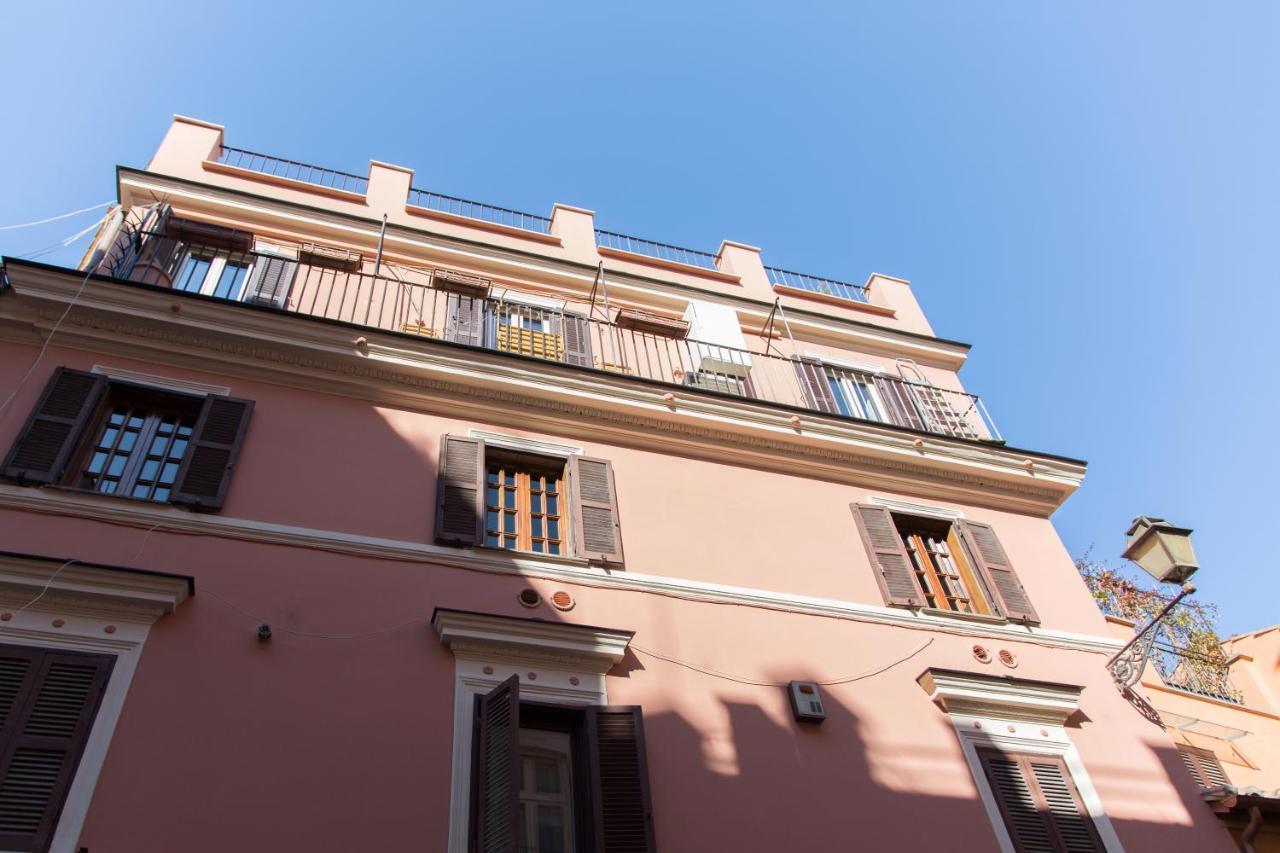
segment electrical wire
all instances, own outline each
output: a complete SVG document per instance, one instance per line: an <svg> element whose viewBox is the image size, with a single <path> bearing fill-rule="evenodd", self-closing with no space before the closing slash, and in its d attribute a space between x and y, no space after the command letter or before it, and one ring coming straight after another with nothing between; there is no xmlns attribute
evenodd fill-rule
<svg viewBox="0 0 1280 853"><path fill-rule="evenodd" d="M628 647L641 654L714 677L747 685L769 687L786 687L789 682L764 681L726 673L709 666L696 664L639 646L633 642ZM901 658L872 670L855 675L827 680L819 680L814 683L823 686L830 686L856 682L885 672L913 658L933 644L935 638L929 638L925 643Z"/></svg>
<svg viewBox="0 0 1280 853"><path fill-rule="evenodd" d="M114 201L108 201L77 210L57 215L44 219L31 222L0 226L0 231L15 230L44 224L68 218L111 205Z"/></svg>

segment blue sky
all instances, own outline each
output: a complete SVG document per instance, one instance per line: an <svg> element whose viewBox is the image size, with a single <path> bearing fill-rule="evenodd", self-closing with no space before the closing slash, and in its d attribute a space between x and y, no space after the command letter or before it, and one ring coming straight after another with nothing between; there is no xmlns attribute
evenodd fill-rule
<svg viewBox="0 0 1280 853"><path fill-rule="evenodd" d="M598 226L712 251L724 237L763 246L767 263L859 282L872 270L909 278L939 334L976 344L964 382L983 397L1011 444L1089 459L1087 483L1055 518L1070 550L1115 558L1132 515L1158 514L1194 528L1203 566L1200 597L1219 603L1225 631L1279 622L1280 569L1264 542L1280 467L1269 446L1279 414L1267 348L1279 303L1280 168L1277 164L1280 6L1270 3L939 3L366 4L329 10L306 4L105 4L23 3L6 10L7 47L0 55L7 115L0 141L0 225L29 220L114 198L113 165L143 166L175 112L225 124L230 144L362 173L370 157L415 167L417 186L537 212L559 201L595 209ZM0 235L0 251L15 255L54 244L90 222L90 217ZM75 262L81 245L45 259Z"/></svg>

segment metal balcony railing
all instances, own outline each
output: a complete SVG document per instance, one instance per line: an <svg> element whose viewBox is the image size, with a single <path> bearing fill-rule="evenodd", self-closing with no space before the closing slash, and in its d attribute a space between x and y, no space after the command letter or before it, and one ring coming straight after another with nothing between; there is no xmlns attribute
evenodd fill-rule
<svg viewBox="0 0 1280 853"><path fill-rule="evenodd" d="M99 267L115 277L179 290L209 298L262 305L283 311L427 339L445 341L669 385L800 408L838 417L883 423L929 433L973 440L999 440L999 433L977 396L888 375L833 367L779 352L776 344L752 350L675 337L624 327L596 316L532 306L514 298L494 298L482 285L467 292L441 282L433 270L383 265L384 275L372 275L370 261L357 255L318 255L312 250L265 253L195 245L170 235L135 231Z"/></svg>
<svg viewBox="0 0 1280 853"><path fill-rule="evenodd" d="M784 286L851 301L864 303L868 301L866 286L795 272L774 267L765 266L771 284Z"/></svg>
<svg viewBox="0 0 1280 853"><path fill-rule="evenodd" d="M363 195L367 193L367 178L352 174L227 146L223 146L216 162L230 166L337 190Z"/></svg>
<svg viewBox="0 0 1280 853"><path fill-rule="evenodd" d="M416 188L410 188L407 204L414 206L528 231L545 234L550 234L551 222L549 218L534 214L446 195Z"/></svg>
<svg viewBox="0 0 1280 853"><path fill-rule="evenodd" d="M597 246L643 255L671 262L684 264L712 270L717 269L715 254L671 245L604 230L595 229Z"/></svg>
<svg viewBox="0 0 1280 853"><path fill-rule="evenodd" d="M1153 649L1152 660L1164 683L1173 688L1235 704L1243 704L1242 696L1231 683L1226 657L1220 649L1216 653L1204 654L1158 642Z"/></svg>

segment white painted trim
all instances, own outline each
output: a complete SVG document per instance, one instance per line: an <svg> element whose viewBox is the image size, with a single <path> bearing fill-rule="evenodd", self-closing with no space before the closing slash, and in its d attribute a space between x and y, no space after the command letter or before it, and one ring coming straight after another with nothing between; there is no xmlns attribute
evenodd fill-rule
<svg viewBox="0 0 1280 853"><path fill-rule="evenodd" d="M513 675L520 675L520 697L562 704L587 705L607 705L605 673L623 655L630 633L560 623L542 625L531 620L454 611L437 611L432 621L443 643L450 647L456 658L449 840L448 853L467 853L469 825L473 709L475 697L487 692Z"/></svg>
<svg viewBox="0 0 1280 853"><path fill-rule="evenodd" d="M549 579L605 589L623 590L851 620L1004 640L1113 655L1124 644L1122 639L1016 624L986 624L877 605L648 574L635 571L616 572L586 565L585 561L451 547L241 519L219 514L200 514L165 505L154 505L65 489L36 488L0 483L0 507L65 515L143 527L200 533L248 541L266 542L383 559L388 558L498 574Z"/></svg>
<svg viewBox="0 0 1280 853"><path fill-rule="evenodd" d="M804 357L820 360L823 364L842 369L863 372L875 375L886 375L887 371L885 368L866 363L856 361L811 350L805 350Z"/></svg>
<svg viewBox="0 0 1280 853"><path fill-rule="evenodd" d="M91 369L92 373L106 376L111 379L173 392L200 395L208 395L229 396L230 387L204 383L188 380L143 373L96 363Z"/></svg>
<svg viewBox="0 0 1280 853"><path fill-rule="evenodd" d="M951 719L980 796L998 841L1001 853L1016 853L994 794L990 787L977 752L979 747L987 746L1010 751L1062 756L1088 814L1093 820L1107 853L1123 853L1123 848L1077 750L1063 727L1045 723L1031 723L1014 721L998 716L952 715Z"/></svg>
<svg viewBox="0 0 1280 853"><path fill-rule="evenodd" d="M873 495L867 498L867 503L886 507L893 512L897 512L909 515L950 520L964 519L965 515L963 511L956 509L928 505Z"/></svg>
<svg viewBox="0 0 1280 853"><path fill-rule="evenodd" d="M527 438L472 428L468 433L468 437L484 440L486 444L515 450L560 457L583 455L583 449L579 446L570 445L554 442Z"/></svg>
<svg viewBox="0 0 1280 853"><path fill-rule="evenodd" d="M563 313L567 304L567 300L544 297L502 287L490 289L490 298L503 302L511 303L529 307L544 309Z"/></svg>
<svg viewBox="0 0 1280 853"><path fill-rule="evenodd" d="M1036 724L1042 723L1060 726L1078 709L1082 687L1021 679L1008 676L996 676L948 670L928 669L917 680L933 701L949 714L979 715L992 713L1004 719Z"/></svg>

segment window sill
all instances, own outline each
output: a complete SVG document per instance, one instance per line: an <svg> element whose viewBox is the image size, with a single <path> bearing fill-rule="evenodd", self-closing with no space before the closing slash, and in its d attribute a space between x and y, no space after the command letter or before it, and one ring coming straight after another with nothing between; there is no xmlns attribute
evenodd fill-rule
<svg viewBox="0 0 1280 853"><path fill-rule="evenodd" d="M969 621L984 624L991 624L1000 625L1009 624L1011 620L1005 617L973 613L967 613L942 609L925 607L923 608L913 608L914 612L933 617L956 620Z"/></svg>
<svg viewBox="0 0 1280 853"><path fill-rule="evenodd" d="M518 559L529 559L550 562L558 564L579 567L588 567L592 565L591 561L585 558L561 555L554 555L529 551L500 548L482 545L475 545L468 549L476 552L490 555L505 554Z"/></svg>
<svg viewBox="0 0 1280 853"><path fill-rule="evenodd" d="M47 484L40 487L46 489L80 495L113 500L127 501L132 503L149 505L159 507L168 507L177 508L180 506L169 501L161 501L145 498L140 498L127 495L101 492L96 490L57 484Z"/></svg>

